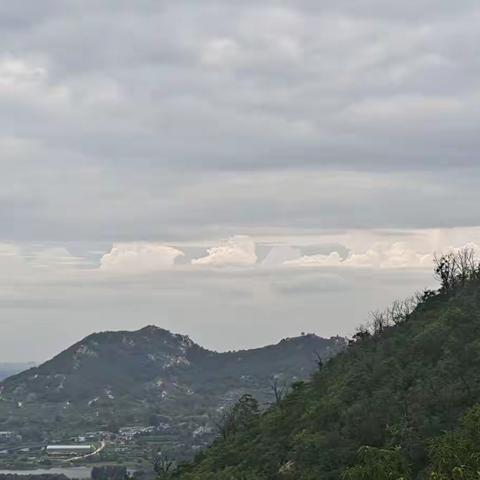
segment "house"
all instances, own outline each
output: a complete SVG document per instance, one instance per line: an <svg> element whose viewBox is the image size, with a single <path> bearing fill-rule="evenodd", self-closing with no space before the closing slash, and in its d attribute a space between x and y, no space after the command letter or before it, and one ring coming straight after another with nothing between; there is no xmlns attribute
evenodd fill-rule
<svg viewBox="0 0 480 480"><path fill-rule="evenodd" d="M68 440L71 442L78 444L82 444L86 442L86 436L75 436L77 437L72 437Z"/></svg>
<svg viewBox="0 0 480 480"><path fill-rule="evenodd" d="M113 440L116 436L117 435L113 433L108 431L97 431L93 432L88 432L84 433L84 438L85 436L86 441L107 440Z"/></svg>
<svg viewBox="0 0 480 480"><path fill-rule="evenodd" d="M11 431L0 431L0 442L4 442L21 441L22 439L21 435Z"/></svg>

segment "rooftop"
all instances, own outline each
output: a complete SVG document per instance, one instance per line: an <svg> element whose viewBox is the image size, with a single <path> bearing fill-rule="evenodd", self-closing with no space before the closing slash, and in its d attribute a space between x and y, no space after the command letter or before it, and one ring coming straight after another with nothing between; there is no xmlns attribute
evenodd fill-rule
<svg viewBox="0 0 480 480"><path fill-rule="evenodd" d="M48 447L47 445L47 450L57 450L55 449L62 450L67 450L65 449L74 450L91 450L93 446L89 445L49 445Z"/></svg>

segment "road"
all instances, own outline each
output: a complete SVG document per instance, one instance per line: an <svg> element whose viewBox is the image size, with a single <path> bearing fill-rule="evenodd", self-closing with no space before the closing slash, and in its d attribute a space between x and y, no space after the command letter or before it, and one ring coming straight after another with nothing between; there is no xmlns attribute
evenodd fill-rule
<svg viewBox="0 0 480 480"><path fill-rule="evenodd" d="M106 446L106 442L102 439L100 446L93 452L89 454L83 456L79 456L71 458L65 460L65 462L69 462L81 460L94 456L100 453Z"/></svg>

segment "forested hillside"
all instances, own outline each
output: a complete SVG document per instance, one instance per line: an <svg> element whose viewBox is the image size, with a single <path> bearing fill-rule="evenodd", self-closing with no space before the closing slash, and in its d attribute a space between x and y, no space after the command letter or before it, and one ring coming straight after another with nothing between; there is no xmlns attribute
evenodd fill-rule
<svg viewBox="0 0 480 480"><path fill-rule="evenodd" d="M210 449L199 455L193 464L181 467L176 474L181 480L261 480L280 479L303 480L325 480L444 479L478 479L480 466L480 366L480 269L472 251L466 250L437 259L435 273L441 282L441 288L436 292L427 291L410 301L397 303L385 313L373 315L368 326L360 328L346 351L322 365L309 382L299 382L285 399L264 413L259 412L255 399L244 397L227 418L223 438L219 438Z"/></svg>

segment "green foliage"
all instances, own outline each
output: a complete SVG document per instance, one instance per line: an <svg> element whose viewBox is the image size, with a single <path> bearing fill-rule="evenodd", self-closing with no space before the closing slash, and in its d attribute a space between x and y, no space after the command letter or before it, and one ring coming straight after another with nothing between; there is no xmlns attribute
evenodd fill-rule
<svg viewBox="0 0 480 480"><path fill-rule="evenodd" d="M451 433L447 433L436 439L432 443L430 455L431 455L432 469L431 480L478 480L480 477L480 405L477 405L466 414L459 429Z"/></svg>
<svg viewBox="0 0 480 480"><path fill-rule="evenodd" d="M391 449L385 449L370 447L362 447L358 453L358 462L355 466L347 468L343 476L343 480L408 480L410 477L409 469L399 448Z"/></svg>
<svg viewBox="0 0 480 480"><path fill-rule="evenodd" d="M217 424L217 427L220 434L224 439L228 439L239 433L239 432L247 429L253 422L259 414L259 408L257 400L251 394L244 394L234 406L225 410Z"/></svg>
<svg viewBox="0 0 480 480"><path fill-rule="evenodd" d="M93 467L91 474L92 480L124 480L128 479L128 475L126 467L116 466L100 466L98 467Z"/></svg>
<svg viewBox="0 0 480 480"><path fill-rule="evenodd" d="M172 478L174 469L174 462L166 455L159 452L153 452L153 469L157 476L157 480L169 480Z"/></svg>
<svg viewBox="0 0 480 480"><path fill-rule="evenodd" d="M480 438L477 419L480 415L476 408L468 414L460 430L443 436L443 432L454 431L460 419L480 399L480 283L475 270L470 273L467 267L459 269L448 286L435 294L430 291L417 297L415 308L400 303L385 315L375 315L373 327L361 329L347 351L325 363L310 381L297 384L281 402L256 418L248 428L229 438L219 439L192 464L181 466L176 477L185 480L202 480L222 478L226 471L228 480L235 480L249 476L271 480L361 480L413 480L430 478L439 480L480 479Z"/></svg>

